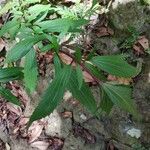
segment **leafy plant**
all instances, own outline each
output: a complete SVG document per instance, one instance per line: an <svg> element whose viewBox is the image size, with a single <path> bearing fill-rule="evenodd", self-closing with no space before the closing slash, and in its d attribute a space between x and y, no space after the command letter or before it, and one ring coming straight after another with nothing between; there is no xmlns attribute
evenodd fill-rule
<svg viewBox="0 0 150 150"><path fill-rule="evenodd" d="M105 112L109 113L114 104L137 117L137 112L134 103L131 98L132 87L120 85L107 81L106 76L108 73L116 76L129 78L137 76L137 69L126 62L125 57L122 55L99 56L95 53L84 59L80 49L76 49L75 53L71 54L61 49L60 41L64 36L69 35L73 36L83 31L83 26L89 22L87 15L91 14L97 6L96 0L94 0L92 6L85 12L90 14L81 13L77 10L70 14L69 14L69 8L63 7L65 13L60 13L60 6L59 8L45 2L41 2L38 0L13 0L11 4L12 8L9 9L11 16L8 22L0 29L0 37L5 36L6 32L10 36L11 40L18 37L19 41L7 54L5 62L7 64L16 65L18 60L25 58L23 70L17 67L5 68L0 69L0 82L15 80L22 78L22 71L24 75L23 81L26 88L29 92L33 92L36 88L38 77L38 69L36 55L36 49L34 49L34 45L40 43L41 51L44 52L51 51L53 58L55 72L55 76L53 80L49 85L47 89L42 96L39 104L31 116L29 123L30 126L34 120L40 119L50 114L62 100L66 90L68 90L72 93L73 97L80 101L89 111L95 115L100 109ZM96 102L88 85L84 79L83 71L86 71L93 79L96 84L101 87L102 93L100 107ZM17 103L14 97L12 99L9 92L1 86L0 90L0 94L10 101ZM72 61L68 63L64 62L60 55L63 54L71 59ZM58 16L53 19L48 19L55 14ZM73 38L69 38L70 41ZM79 1L78 5L80 5Z"/></svg>

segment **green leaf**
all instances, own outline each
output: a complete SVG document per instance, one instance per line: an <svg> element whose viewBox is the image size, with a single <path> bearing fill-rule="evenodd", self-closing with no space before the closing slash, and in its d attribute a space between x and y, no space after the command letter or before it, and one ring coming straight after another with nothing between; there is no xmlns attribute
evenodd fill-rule
<svg viewBox="0 0 150 150"><path fill-rule="evenodd" d="M52 5L49 4L45 5L41 4L38 4L34 5L30 7L29 6L28 13L31 15L27 17L29 21L31 21L35 19L37 19L35 18L43 12L47 12L46 11L50 10L50 6Z"/></svg>
<svg viewBox="0 0 150 150"><path fill-rule="evenodd" d="M30 92L33 92L35 89L37 85L38 73L37 60L36 62L37 58L36 60L36 54L33 48L32 50L30 50L27 54L25 58L24 74L24 78L25 86L28 90L29 89Z"/></svg>
<svg viewBox="0 0 150 150"><path fill-rule="evenodd" d="M80 49L78 48L76 48L74 55L77 62L81 62L82 58L82 54Z"/></svg>
<svg viewBox="0 0 150 150"><path fill-rule="evenodd" d="M133 77L137 75L137 71L136 68L130 65L124 60L123 56L119 55L113 55L111 56L97 56L92 58L91 61L92 63L101 69L112 75L114 75L120 77Z"/></svg>
<svg viewBox="0 0 150 150"><path fill-rule="evenodd" d="M118 85L108 84L110 83L104 83L102 86L102 87L104 91L113 103L122 109L132 114L133 114L137 119L138 115L135 105L134 101L131 99L132 93L132 89L130 87Z"/></svg>
<svg viewBox="0 0 150 150"><path fill-rule="evenodd" d="M7 100L12 103L16 105L19 105L20 107L20 103L19 100L10 92L11 91L0 86L0 95Z"/></svg>
<svg viewBox="0 0 150 150"><path fill-rule="evenodd" d="M77 65L76 70L77 77L79 89L81 89L83 81L83 75L80 65Z"/></svg>
<svg viewBox="0 0 150 150"><path fill-rule="evenodd" d="M97 78L101 80L107 81L106 80L106 78L101 70L100 70L93 65L87 62L85 62L85 65L86 67L92 74L93 75Z"/></svg>
<svg viewBox="0 0 150 150"><path fill-rule="evenodd" d="M16 26L19 26L20 24L20 22L18 20L14 19L10 21L3 25L3 26L0 31L0 37L1 37L10 30Z"/></svg>
<svg viewBox="0 0 150 150"><path fill-rule="evenodd" d="M62 68L60 60L57 54L55 54L54 57L54 62L55 72L55 76L57 76L61 70Z"/></svg>
<svg viewBox="0 0 150 150"><path fill-rule="evenodd" d="M53 111L61 101L63 97L65 91L71 74L71 70L72 70L70 66L65 66L61 71L58 76L56 76L54 80L50 84L48 88L42 97L42 99L39 104L36 108L31 117L29 122L29 126L31 125L33 121L40 119L47 116L48 115L53 112Z"/></svg>
<svg viewBox="0 0 150 150"><path fill-rule="evenodd" d="M8 12L12 7L12 2L7 2L3 8L2 6L2 9L0 11L0 16Z"/></svg>
<svg viewBox="0 0 150 150"><path fill-rule="evenodd" d="M64 18L60 18L62 19L57 19L46 21L44 21L36 24L38 25L44 30L46 30L48 32L63 32L74 31L72 30L77 29L82 26L88 23L88 21L84 19L72 20L74 19Z"/></svg>
<svg viewBox="0 0 150 150"><path fill-rule="evenodd" d="M39 2L41 2L41 0L24 0L24 3L27 4L31 4Z"/></svg>
<svg viewBox="0 0 150 150"><path fill-rule="evenodd" d="M46 38L45 37L44 35L34 35L34 36L26 38L26 39L18 43L7 53L6 62L8 63L16 61L20 59L24 56L32 49L33 45L42 40Z"/></svg>
<svg viewBox="0 0 150 150"><path fill-rule="evenodd" d="M10 68L0 68L0 82L7 82L15 80L22 79L23 75L22 70L22 68L18 67L14 67Z"/></svg>
<svg viewBox="0 0 150 150"><path fill-rule="evenodd" d="M72 94L74 98L75 98L83 104L88 110L94 114L95 114L97 108L95 100L88 85L83 81L81 89L79 89L78 81L77 76L74 70L71 75L68 87L68 89Z"/></svg>
<svg viewBox="0 0 150 150"><path fill-rule="evenodd" d="M47 44L49 45L46 45L41 48L40 49L41 52L45 52L50 51L53 47L53 45L51 44Z"/></svg>
<svg viewBox="0 0 150 150"><path fill-rule="evenodd" d="M110 113L112 108L114 104L113 103L109 97L103 89L101 87L101 99L100 106L99 106L101 110L102 108L102 111L106 112L108 115Z"/></svg>

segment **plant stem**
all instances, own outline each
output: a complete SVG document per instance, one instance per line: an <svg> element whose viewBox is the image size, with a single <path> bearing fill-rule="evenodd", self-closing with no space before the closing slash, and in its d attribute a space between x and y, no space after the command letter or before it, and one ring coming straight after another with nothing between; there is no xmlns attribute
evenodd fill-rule
<svg viewBox="0 0 150 150"><path fill-rule="evenodd" d="M75 62L79 64L83 69L85 71L89 74L90 74L90 75L94 80L98 85L99 83L99 85L103 83L102 81L97 78L92 74L88 68L85 68L87 67L83 64L85 63L77 62L74 57L74 56L65 51L61 50L60 51L60 52L70 57L70 59L71 57L73 61L72 62L72 63Z"/></svg>

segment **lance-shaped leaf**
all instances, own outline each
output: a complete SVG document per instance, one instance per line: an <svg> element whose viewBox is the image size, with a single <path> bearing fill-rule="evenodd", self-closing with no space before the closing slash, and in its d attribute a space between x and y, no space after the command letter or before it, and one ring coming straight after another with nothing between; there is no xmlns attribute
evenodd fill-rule
<svg viewBox="0 0 150 150"><path fill-rule="evenodd" d="M112 102L119 107L124 110L132 114L137 118L138 114L136 109L134 101L131 98L132 94L132 90L131 88L127 86L115 85L108 83L104 83L102 86L102 87L104 91Z"/></svg>
<svg viewBox="0 0 150 150"><path fill-rule="evenodd" d="M4 88L0 86L0 96L1 96L7 100L8 101L14 104L19 105L20 105L20 103L18 99L7 89Z"/></svg>
<svg viewBox="0 0 150 150"><path fill-rule="evenodd" d="M42 40L46 38L45 35L34 35L34 36L26 38L26 39L16 44L8 53L6 58L6 62L8 63L16 61L20 59L24 56L32 49L33 45Z"/></svg>
<svg viewBox="0 0 150 150"><path fill-rule="evenodd" d="M54 62L55 72L55 76L57 76L61 70L62 68L62 66L59 58L57 54L55 54L54 57Z"/></svg>
<svg viewBox="0 0 150 150"><path fill-rule="evenodd" d="M68 89L72 94L74 98L75 98L83 104L88 110L94 114L96 112L97 106L94 98L88 85L83 81L82 84L81 88L79 90L79 86L77 76L74 70L71 75L70 80L68 85Z"/></svg>
<svg viewBox="0 0 150 150"><path fill-rule="evenodd" d="M61 101L63 97L65 91L69 80L70 79L71 71L71 67L69 66L65 66L61 71L50 84L48 88L45 92L39 104L33 113L31 117L29 123L29 127L33 121L40 119L47 116L48 115L53 112L53 111Z"/></svg>
<svg viewBox="0 0 150 150"><path fill-rule="evenodd" d="M112 56L97 56L92 58L91 61L94 64L101 69L112 75L115 75L121 77L133 77L137 75L137 69L134 67L130 65L124 60L123 56L119 55L114 55Z"/></svg>
<svg viewBox="0 0 150 150"><path fill-rule="evenodd" d="M22 68L18 67L12 67L10 68L0 68L0 82L7 82L15 80L22 79L23 77Z"/></svg>
<svg viewBox="0 0 150 150"><path fill-rule="evenodd" d="M35 49L31 49L27 54L25 58L24 74L25 87L28 89L29 89L30 92L33 92L35 89L37 85L38 71L37 63L36 58L36 54L34 50Z"/></svg>
<svg viewBox="0 0 150 150"><path fill-rule="evenodd" d="M62 19L57 19L46 21L44 21L36 24L39 26L44 30L48 31L49 32L65 32L72 31L79 28L80 27L88 23L88 21L84 19L72 20L74 19L64 18L60 18Z"/></svg>

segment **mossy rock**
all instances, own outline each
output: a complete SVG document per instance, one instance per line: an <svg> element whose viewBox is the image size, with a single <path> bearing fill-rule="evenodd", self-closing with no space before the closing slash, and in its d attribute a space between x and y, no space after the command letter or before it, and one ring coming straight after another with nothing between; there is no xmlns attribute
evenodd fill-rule
<svg viewBox="0 0 150 150"><path fill-rule="evenodd" d="M109 13L108 15L110 19L111 24L113 25L116 30L127 31L129 27L133 27L137 30L139 31L141 29L148 18L148 16L145 12L145 7L147 6L142 5L136 1L132 1L134 2L131 2L119 4L113 8L111 8Z"/></svg>

